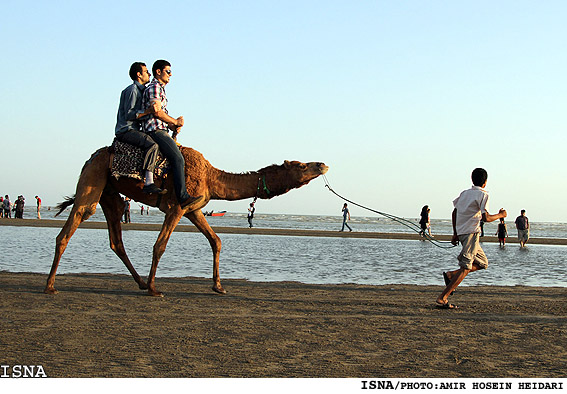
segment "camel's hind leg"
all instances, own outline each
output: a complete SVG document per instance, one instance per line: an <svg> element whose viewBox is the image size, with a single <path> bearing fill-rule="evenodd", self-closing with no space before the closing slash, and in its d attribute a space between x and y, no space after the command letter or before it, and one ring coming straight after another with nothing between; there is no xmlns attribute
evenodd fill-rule
<svg viewBox="0 0 567 394"><path fill-rule="evenodd" d="M205 236L209 241L213 252L213 280L214 284L212 289L216 292L224 295L226 292L222 286L220 280L219 267L219 263L221 247L221 240L212 229L200 209L196 211L189 212L185 215Z"/></svg>
<svg viewBox="0 0 567 394"><path fill-rule="evenodd" d="M80 224L93 214L94 214L98 200L97 195L91 195L89 199L84 198L77 199L65 224L56 239L56 245L53 263L49 274L44 292L50 294L56 294L57 291L54 287L55 276L61 258L67 246L70 239Z"/></svg>
<svg viewBox="0 0 567 394"><path fill-rule="evenodd" d="M73 207L65 224L56 239L56 244L54 258L50 273L48 277L44 292L50 294L58 293L54 286L55 276L61 257L65 250L71 237L82 222L88 219L95 211L107 181L107 172L108 154L104 154L104 150L100 150L84 165L77 187Z"/></svg>
<svg viewBox="0 0 567 394"><path fill-rule="evenodd" d="M118 192L106 189L102 194L100 200L100 204L106 219L109 233L110 247L123 262L133 277L140 289L146 289L148 288L146 284L139 275L133 266L126 253L122 239L121 219L124 211L125 204Z"/></svg>

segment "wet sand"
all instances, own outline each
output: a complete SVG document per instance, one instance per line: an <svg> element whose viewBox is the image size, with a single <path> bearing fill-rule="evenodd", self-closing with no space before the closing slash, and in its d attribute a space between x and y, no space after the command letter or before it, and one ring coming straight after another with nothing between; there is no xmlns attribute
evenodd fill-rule
<svg viewBox="0 0 567 394"><path fill-rule="evenodd" d="M567 289L530 287L461 287L450 300L461 308L453 311L436 309L433 303L442 286L389 285L385 286L351 285L309 285L289 282L257 283L240 280L223 280L228 295L217 295L211 291L212 280L200 278L157 278L158 289L165 292L165 299L145 296L129 276L101 274L70 274L57 276L56 285L60 293L54 296L42 293L47 275L0 272L0 360L2 365L41 365L49 377L393 377L458 378L485 377L564 378L567 361Z"/></svg>
<svg viewBox="0 0 567 394"><path fill-rule="evenodd" d="M365 238L386 239L420 240L419 234L414 233L396 233L362 232L358 231L348 232L296 229L279 229L267 228L227 227L213 226L213 230L217 233L268 235L302 236L321 237ZM50 227L61 228L64 224L65 220L49 219L0 219L0 226L18 226L41 227ZM159 231L161 228L161 224L136 223L122 224L123 231ZM567 245L567 239L557 238L535 238L531 237L528 244L561 245ZM87 221L81 224L81 228L106 229L108 225L104 222ZM192 225L185 225L179 224L174 231L183 232L198 232L197 228ZM435 235L435 239L442 241L451 241L451 235ZM491 236L486 236L482 238L482 242L498 242L497 237ZM517 238L513 236L507 237L507 243L518 243Z"/></svg>

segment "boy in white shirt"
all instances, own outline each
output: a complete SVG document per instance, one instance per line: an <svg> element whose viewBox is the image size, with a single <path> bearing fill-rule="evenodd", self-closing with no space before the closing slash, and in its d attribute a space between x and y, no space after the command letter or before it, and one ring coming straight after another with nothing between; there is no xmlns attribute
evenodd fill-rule
<svg viewBox="0 0 567 394"><path fill-rule="evenodd" d="M491 215L488 211L489 194L484 190L487 183L487 171L481 168L476 168L472 173L473 187L464 191L453 201L454 209L452 215L453 232L452 242L455 246L460 242L463 248L458 258L460 269L443 273L446 287L436 301L437 307L445 309L457 309L457 306L449 303L447 299L470 272L488 268L488 261L480 245L479 237L480 233L480 221L491 222L507 216L506 212L502 207L497 214Z"/></svg>

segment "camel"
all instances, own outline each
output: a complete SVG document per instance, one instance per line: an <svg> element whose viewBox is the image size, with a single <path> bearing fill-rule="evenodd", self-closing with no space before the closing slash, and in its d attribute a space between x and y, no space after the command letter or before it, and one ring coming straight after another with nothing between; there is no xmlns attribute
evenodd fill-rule
<svg viewBox="0 0 567 394"><path fill-rule="evenodd" d="M173 191L173 177L156 178L156 183L162 181L162 188L170 190L163 196L145 194L142 190L143 182L134 178L110 176L110 168L113 154L108 146L97 150L85 164L81 172L74 197L68 198L58 206L60 213L72 204L72 209L66 222L56 239L54 259L44 292L48 294L58 293L54 286L56 272L61 258L70 239L81 223L94 214L97 205L99 202L107 222L111 248L125 265L140 288L152 296L164 296L155 288L155 279L158 263L166 248L169 238L183 215L190 220L209 241L213 254L213 291L224 295L227 291L222 287L219 274L219 262L221 247L221 241L207 222L201 210L211 200L239 200L249 198L269 199L300 187L328 171L328 166L318 162L303 163L296 161L286 161L281 165L272 165L256 171L238 174L230 173L215 168L205 159L201 153L191 148L179 146L185 160L185 172L187 189L190 195L205 197L192 205L181 208ZM153 249L151 269L146 284L137 273L127 255L122 240L121 218L123 213L124 203L120 194L127 196L148 206L156 207L165 213L165 219Z"/></svg>

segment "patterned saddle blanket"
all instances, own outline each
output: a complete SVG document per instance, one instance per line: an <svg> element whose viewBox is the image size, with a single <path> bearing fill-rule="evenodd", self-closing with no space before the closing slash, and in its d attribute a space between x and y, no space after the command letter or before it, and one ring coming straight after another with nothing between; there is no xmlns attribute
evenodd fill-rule
<svg viewBox="0 0 567 394"><path fill-rule="evenodd" d="M111 175L117 179L123 176L143 180L144 176L142 168L143 165L144 153L143 149L130 144L125 143L115 140L111 146L111 150L114 154L111 166ZM154 172L154 176L162 177L166 175L169 168L169 164L167 160L160 150Z"/></svg>

